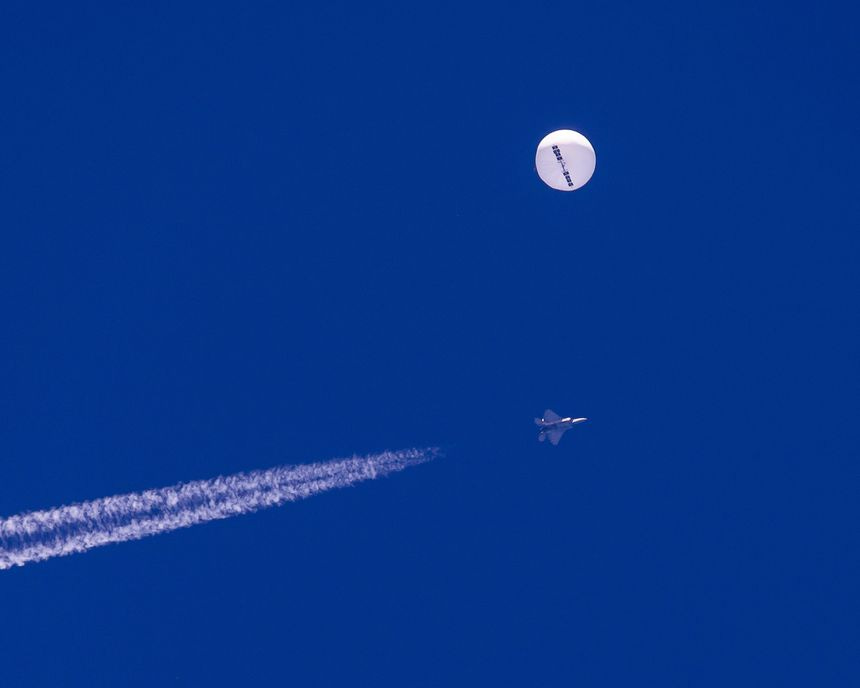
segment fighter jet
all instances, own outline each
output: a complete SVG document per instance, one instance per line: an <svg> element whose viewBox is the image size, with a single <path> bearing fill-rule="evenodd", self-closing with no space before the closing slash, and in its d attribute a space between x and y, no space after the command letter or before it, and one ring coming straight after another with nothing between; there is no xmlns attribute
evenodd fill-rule
<svg viewBox="0 0 860 688"><path fill-rule="evenodd" d="M550 409L544 411L543 418L535 418L533 422L541 428L537 439L542 442L548 438L552 445L557 445L564 433L574 425L586 421L588 418L575 418L569 417L563 418Z"/></svg>

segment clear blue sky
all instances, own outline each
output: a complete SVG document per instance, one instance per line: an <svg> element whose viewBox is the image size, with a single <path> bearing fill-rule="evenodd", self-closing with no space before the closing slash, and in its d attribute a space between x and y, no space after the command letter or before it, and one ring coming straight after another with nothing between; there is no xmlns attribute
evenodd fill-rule
<svg viewBox="0 0 860 688"><path fill-rule="evenodd" d="M2 515L248 469L414 446L443 445L448 457L392 477L266 512L0 573L2 686L294 685L299 686L600 686L857 685L857 669L858 107L857 10L846 3L676 3L122 3L6 3L0 17L0 218L0 412L0 511ZM597 149L597 172L585 189L568 195L544 188L532 169L535 144L556 127L587 135ZM532 418L546 408L591 418L554 448L537 442Z"/></svg>

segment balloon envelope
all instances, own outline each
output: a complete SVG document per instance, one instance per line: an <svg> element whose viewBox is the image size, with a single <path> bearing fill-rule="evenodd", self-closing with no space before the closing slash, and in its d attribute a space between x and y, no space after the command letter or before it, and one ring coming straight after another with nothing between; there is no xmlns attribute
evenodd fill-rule
<svg viewBox="0 0 860 688"><path fill-rule="evenodd" d="M538 145L535 161L536 168L539 176L551 188L564 191L574 191L589 181L595 169L596 157L594 149L588 140L580 133L570 130L557 130L544 137Z"/></svg>

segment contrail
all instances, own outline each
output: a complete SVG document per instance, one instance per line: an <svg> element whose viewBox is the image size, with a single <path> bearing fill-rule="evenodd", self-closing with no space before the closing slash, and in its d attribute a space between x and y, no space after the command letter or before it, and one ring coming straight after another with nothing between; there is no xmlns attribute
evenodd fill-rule
<svg viewBox="0 0 860 688"><path fill-rule="evenodd" d="M16 515L0 520L0 570L83 551L106 544L123 542L245 513L301 499L329 490L376 478L431 460L439 453L437 449L412 449L369 456L292 466L286 466L179 484L169 487L103 498L62 507Z"/></svg>

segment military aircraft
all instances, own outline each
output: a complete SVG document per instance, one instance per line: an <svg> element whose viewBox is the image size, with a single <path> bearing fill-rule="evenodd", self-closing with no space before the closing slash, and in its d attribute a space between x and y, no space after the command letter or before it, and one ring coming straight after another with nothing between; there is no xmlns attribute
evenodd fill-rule
<svg viewBox="0 0 860 688"><path fill-rule="evenodd" d="M564 433L574 425L586 421L588 418L575 418L569 417L563 418L550 409L544 411L543 418L535 418L533 422L541 428L537 439L542 442L548 438L552 445L557 445Z"/></svg>

